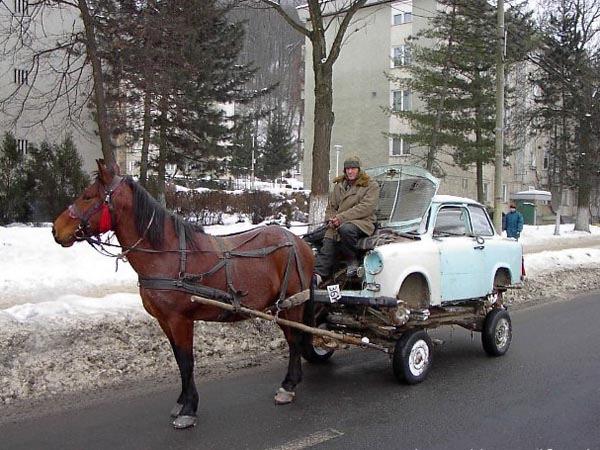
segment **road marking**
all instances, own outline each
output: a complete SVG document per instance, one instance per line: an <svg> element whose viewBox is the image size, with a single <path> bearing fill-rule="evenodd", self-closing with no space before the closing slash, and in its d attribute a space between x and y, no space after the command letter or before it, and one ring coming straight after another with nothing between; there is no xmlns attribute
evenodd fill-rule
<svg viewBox="0 0 600 450"><path fill-rule="evenodd" d="M305 437L290 441L280 446L274 447L268 450L298 450L311 447L324 442L343 436L344 433L335 429L331 428L326 430L315 432Z"/></svg>

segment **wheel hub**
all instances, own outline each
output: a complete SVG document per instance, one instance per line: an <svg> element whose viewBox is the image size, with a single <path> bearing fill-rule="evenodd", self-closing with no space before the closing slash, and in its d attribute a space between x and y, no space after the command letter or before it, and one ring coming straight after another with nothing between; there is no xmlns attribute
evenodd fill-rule
<svg viewBox="0 0 600 450"><path fill-rule="evenodd" d="M413 375L418 376L422 374L425 370L427 366L429 359L429 348L427 344L424 340L418 340L414 345L411 350L409 358L409 366L410 370Z"/></svg>
<svg viewBox="0 0 600 450"><path fill-rule="evenodd" d="M495 341L498 348L503 348L508 343L510 332L510 328L509 324L507 320L503 318L503 319L499 320L497 326L495 336Z"/></svg>

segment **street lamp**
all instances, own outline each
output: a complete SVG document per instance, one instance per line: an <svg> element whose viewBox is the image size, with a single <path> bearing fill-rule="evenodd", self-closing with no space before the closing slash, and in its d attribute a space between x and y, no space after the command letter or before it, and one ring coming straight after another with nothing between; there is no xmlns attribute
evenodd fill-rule
<svg viewBox="0 0 600 450"><path fill-rule="evenodd" d="M338 176L339 172L339 162L340 154L343 148L343 146L339 144L335 144L334 147L334 148L336 152L336 169L335 176Z"/></svg>

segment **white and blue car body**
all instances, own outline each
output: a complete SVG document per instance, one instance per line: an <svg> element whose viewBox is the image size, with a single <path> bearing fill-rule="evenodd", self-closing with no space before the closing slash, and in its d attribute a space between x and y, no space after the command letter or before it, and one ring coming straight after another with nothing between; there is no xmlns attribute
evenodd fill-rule
<svg viewBox="0 0 600 450"><path fill-rule="evenodd" d="M519 286L522 281L522 246L516 240L501 237L496 233L484 206L470 199L436 194L418 229L408 233L405 240L378 246L367 253L364 259L364 287L358 295L395 297L401 299L404 291L408 297L420 295L419 304L424 307L440 305L445 303L486 297L499 289ZM417 298L407 298L415 303Z"/></svg>
<svg viewBox="0 0 600 450"><path fill-rule="evenodd" d="M438 180L422 169L409 166L388 166L369 170L379 182L382 192L378 215L383 229L388 231L381 240L373 238L375 245L365 253L362 269L362 289L342 289L340 294L345 297L401 299L413 308L425 308L474 299L480 299L512 287L520 287L524 275L522 246L518 241L500 236L495 230L485 207L472 199L446 195L434 195L439 184Z"/></svg>
<svg viewBox="0 0 600 450"><path fill-rule="evenodd" d="M377 214L380 227L373 235L362 241L365 254L357 277L351 276L342 269L330 280L324 280L317 286L316 276L311 293L310 323L314 326L338 334L339 338L315 337L302 341L302 356L312 362L325 362L348 336L360 338L359 342L392 354L392 368L399 381L414 385L424 380L431 366L433 346L427 330L445 325L457 325L471 331L480 332L484 351L491 356L501 356L507 352L512 339L512 324L501 294L507 289L520 286L524 276L522 248L518 241L497 235L484 205L467 198L435 194L440 182L422 168L398 165L377 167L366 171L379 183L381 190Z"/></svg>

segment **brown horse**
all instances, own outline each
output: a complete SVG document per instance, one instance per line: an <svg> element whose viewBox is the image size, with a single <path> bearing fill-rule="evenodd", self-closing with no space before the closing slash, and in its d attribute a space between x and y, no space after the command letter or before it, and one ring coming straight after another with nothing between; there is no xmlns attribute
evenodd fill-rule
<svg viewBox="0 0 600 450"><path fill-rule="evenodd" d="M77 241L87 240L109 230L113 230L129 262L139 276L142 302L148 313L155 317L170 342L180 371L182 390L171 413L174 428L186 428L195 425L198 397L193 375L193 329L195 320L216 321L235 321L247 319L243 315L192 302L190 298L193 294L229 302L258 310L276 309L282 299L307 289L311 279L314 263L312 251L306 243L282 227L272 226L224 237L215 237L169 213L152 198L142 187L129 177L119 177L118 167L107 167L102 160L98 160L98 174L95 180L54 222L53 233L55 241L67 248ZM289 360L288 371L274 398L277 405L293 401L295 387L301 380L301 348L303 336L301 332L281 326L289 347ZM280 317L302 323L304 305L300 304L279 312Z"/></svg>

